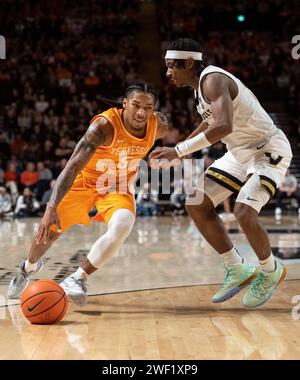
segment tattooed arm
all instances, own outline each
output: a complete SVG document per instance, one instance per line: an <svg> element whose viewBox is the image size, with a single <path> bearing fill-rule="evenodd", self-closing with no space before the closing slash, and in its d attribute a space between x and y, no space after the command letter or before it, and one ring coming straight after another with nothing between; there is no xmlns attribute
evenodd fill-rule
<svg viewBox="0 0 300 380"><path fill-rule="evenodd" d="M62 199L71 187L77 175L86 165L93 155L98 146L110 143L113 131L112 127L105 118L99 118L92 123L82 138L76 146L73 153L66 166L57 179L56 184L53 190L52 195L48 204L48 207L52 207L56 208Z"/></svg>
<svg viewBox="0 0 300 380"><path fill-rule="evenodd" d="M77 175L86 165L94 153L97 147L106 143L110 135L108 128L112 128L105 118L98 119L90 126L85 134L76 146L73 153L66 166L57 179L56 184L53 190L52 195L48 204L48 207L54 207L56 208L62 199L71 187Z"/></svg>
<svg viewBox="0 0 300 380"><path fill-rule="evenodd" d="M109 122L104 118L100 117L93 122L88 129L85 134L76 146L73 153L65 167L58 177L41 223L36 237L37 245L43 240L45 245L47 243L49 238L51 225L56 225L58 228L59 233L61 229L59 218L57 214L56 209L59 204L71 187L76 177L89 161L93 155L97 147L103 145L109 145L113 138L113 128Z"/></svg>

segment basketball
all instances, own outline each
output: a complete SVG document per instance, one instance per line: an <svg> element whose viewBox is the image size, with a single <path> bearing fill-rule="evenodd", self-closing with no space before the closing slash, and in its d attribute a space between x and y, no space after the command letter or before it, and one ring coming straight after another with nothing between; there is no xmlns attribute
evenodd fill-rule
<svg viewBox="0 0 300 380"><path fill-rule="evenodd" d="M62 320L68 308L68 298L61 286L52 280L38 280L29 285L22 294L21 301L21 308L24 315L32 324L55 324Z"/></svg>

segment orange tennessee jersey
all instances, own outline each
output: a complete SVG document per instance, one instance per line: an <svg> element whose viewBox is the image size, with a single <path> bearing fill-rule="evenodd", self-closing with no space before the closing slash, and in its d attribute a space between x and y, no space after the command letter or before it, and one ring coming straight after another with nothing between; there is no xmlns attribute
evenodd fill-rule
<svg viewBox="0 0 300 380"><path fill-rule="evenodd" d="M154 112L147 124L145 137L141 138L135 137L126 130L121 118L122 109L112 108L96 116L92 119L91 123L99 117L105 117L114 128L114 137L111 145L98 147L90 160L81 173L85 179L85 184L89 187L95 186L100 195L109 192L120 192L122 193L133 192L133 188L134 182L137 176L140 161L147 154L154 144L157 130L157 118Z"/></svg>

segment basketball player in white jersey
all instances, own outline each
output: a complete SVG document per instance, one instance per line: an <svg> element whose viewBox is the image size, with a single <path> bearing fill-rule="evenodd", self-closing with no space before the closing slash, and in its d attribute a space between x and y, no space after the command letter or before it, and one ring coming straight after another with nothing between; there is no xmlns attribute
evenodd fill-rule
<svg viewBox="0 0 300 380"><path fill-rule="evenodd" d="M200 45L192 39L184 38L173 42L170 50L166 52L165 60L167 68L167 75L177 87L191 86L194 90L198 111L203 120L196 130L184 141L177 144L175 148L169 147L157 148L150 156L150 163L154 159L167 159L182 158L194 152L206 148L220 140L226 144L228 152L209 167L204 174L204 196L200 204L185 206L203 236L215 249L224 261L226 275L219 291L213 296L212 301L216 303L223 302L232 297L245 287L250 286L242 299L242 304L247 308L255 308L265 303L271 296L274 289L285 277L286 269L280 262L274 259L266 230L258 221L258 216L262 208L273 196L283 180L292 158L291 147L284 133L276 127L253 93L236 77L223 69L210 65L205 67L202 63L202 54ZM260 267L256 269L253 265L246 263L234 247L215 209L218 205L233 193L237 195L234 211L235 216L260 262Z"/></svg>

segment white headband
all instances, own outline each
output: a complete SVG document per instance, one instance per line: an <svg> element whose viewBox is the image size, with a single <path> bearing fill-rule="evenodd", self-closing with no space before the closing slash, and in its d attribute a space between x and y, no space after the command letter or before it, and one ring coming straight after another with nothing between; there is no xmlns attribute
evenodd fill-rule
<svg viewBox="0 0 300 380"><path fill-rule="evenodd" d="M187 51L171 50L167 50L166 53L165 58L168 59L184 59L193 58L194 60L198 60L202 61L202 53L200 52Z"/></svg>

